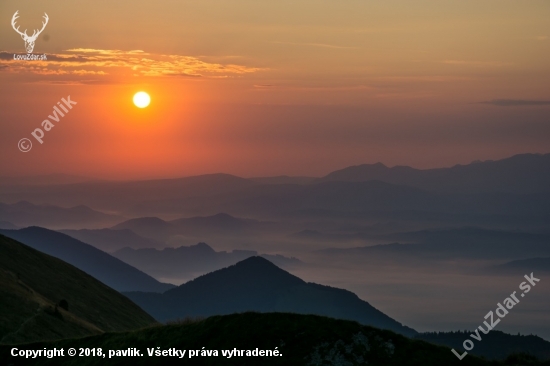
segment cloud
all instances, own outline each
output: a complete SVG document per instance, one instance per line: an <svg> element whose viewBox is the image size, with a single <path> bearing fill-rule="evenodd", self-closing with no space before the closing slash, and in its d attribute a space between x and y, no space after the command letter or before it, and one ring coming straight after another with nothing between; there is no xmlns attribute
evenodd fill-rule
<svg viewBox="0 0 550 366"><path fill-rule="evenodd" d="M13 59L13 54L5 52L0 52L0 68L13 73L27 73L41 75L94 75L105 76L109 75L118 76L181 77L199 77L224 78L257 72L264 69L234 64L224 64L204 61L196 57L191 56L173 55L151 54L141 50L130 50L132 51L74 48L61 53L47 55L47 61L22 61Z"/></svg>
<svg viewBox="0 0 550 366"><path fill-rule="evenodd" d="M149 55L149 53L145 53L143 50L133 50L129 51L115 50L92 49L83 48L74 48L76 49L71 49L67 50L68 52L87 53L93 53L107 55Z"/></svg>
<svg viewBox="0 0 550 366"><path fill-rule="evenodd" d="M13 54L5 52L1 51L3 52L0 52L0 60L13 60Z"/></svg>
<svg viewBox="0 0 550 366"><path fill-rule="evenodd" d="M488 104L496 106L538 106L550 105L550 100L532 100L500 99L495 100L480 102L480 104Z"/></svg>
<svg viewBox="0 0 550 366"><path fill-rule="evenodd" d="M86 79L88 80L40 80L32 82L31 81L32 84L55 85L64 85L62 86L69 85L107 85L114 84L114 83L104 80L90 79Z"/></svg>

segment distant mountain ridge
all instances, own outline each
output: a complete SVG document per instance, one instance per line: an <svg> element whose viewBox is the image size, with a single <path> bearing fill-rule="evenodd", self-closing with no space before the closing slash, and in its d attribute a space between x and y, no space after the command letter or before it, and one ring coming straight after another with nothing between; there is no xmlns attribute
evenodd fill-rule
<svg viewBox="0 0 550 366"><path fill-rule="evenodd" d="M148 248L140 249L124 248L113 253L114 256L136 268L137 268L158 278L185 278L190 279L234 264L247 258L259 255L258 252L250 250L216 251L211 247L205 243L199 243L195 245L160 249ZM293 267L303 264L300 260L279 255L270 255L262 254L261 256L281 267Z"/></svg>
<svg viewBox="0 0 550 366"><path fill-rule="evenodd" d="M259 184L258 183L229 174L209 174L182 178L127 181L94 181L64 185L51 185L16 187L3 188L0 192L0 201L9 202L27 200L37 204L46 203L62 206L88 205L100 210L113 211L130 210L134 212L150 212L149 208L141 209L142 204L136 198L146 198L147 202L162 210L181 211L181 206L176 200L185 200L193 209L197 197L206 197L223 194L230 194ZM199 210L194 214L200 214Z"/></svg>
<svg viewBox="0 0 550 366"><path fill-rule="evenodd" d="M435 256L440 259L449 258L508 259L528 258L539 256L550 256L550 235L485 229L474 227L450 228L449 229L429 230L381 236L389 241L400 241L384 244L347 248L332 248L324 249L317 252L329 257L340 256L346 256L359 260L361 256L386 255L390 257L400 255L407 257L416 256Z"/></svg>
<svg viewBox="0 0 550 366"><path fill-rule="evenodd" d="M156 323L151 317L124 296L89 275L67 263L43 253L0 234L0 343L8 344L50 340L74 337L80 337L112 331L122 331L140 328Z"/></svg>
<svg viewBox="0 0 550 366"><path fill-rule="evenodd" d="M66 184L72 184L93 181L97 179L92 178L74 175L64 174L50 174L48 175L31 176L17 177L12 177L0 176L0 185L43 185Z"/></svg>
<svg viewBox="0 0 550 366"><path fill-rule="evenodd" d="M105 252L111 253L126 247L139 248L152 248L163 247L165 246L163 242L141 236L128 229L83 229L79 230L56 230L78 240L91 245Z"/></svg>
<svg viewBox="0 0 550 366"><path fill-rule="evenodd" d="M261 177L247 178L250 180L258 183L265 184L297 184L301 185L313 183L318 178L314 177L294 176L290 176L282 175L284 176Z"/></svg>
<svg viewBox="0 0 550 366"><path fill-rule="evenodd" d="M12 230L19 229L19 227L7 221L0 221L0 229L5 229Z"/></svg>
<svg viewBox="0 0 550 366"><path fill-rule="evenodd" d="M305 314L313 314L358 321L363 324L391 330L409 336L416 335L416 331L399 323L348 291L306 282L279 268L264 258L258 257L251 257L232 266L208 274L161 294L134 292L124 293L131 299L159 321L165 321L188 317L220 315L246 311L269 312L291 312Z"/></svg>
<svg viewBox="0 0 550 366"><path fill-rule="evenodd" d="M4 189L0 193L0 201L11 202L24 199L36 203L48 203L63 206L87 205L108 212L119 212L125 216L135 217L175 215L186 216L209 216L224 212L234 216L257 217L279 217L298 211L318 210L350 212L369 211L382 213L387 212L426 212L500 216L507 215L536 217L537 221L550 216L550 155L524 154L497 161L476 163L446 168L421 170L408 167L388 168L381 164L367 165L346 168L315 180L311 183L291 184L292 178L259 180L242 178L226 174L213 174L186 178L120 182L87 182L68 185L28 186Z"/></svg>
<svg viewBox="0 0 550 366"><path fill-rule="evenodd" d="M438 192L459 193L502 192L526 194L550 191L550 154L523 154L496 161L475 162L467 165L458 165L448 168L441 168L421 170L405 166L397 166L390 168L381 163L353 166L333 172L317 180L317 182L336 181L343 181L352 182L377 180L399 185L405 185Z"/></svg>
<svg viewBox="0 0 550 366"><path fill-rule="evenodd" d="M313 209L339 210L326 200L316 201L319 205L305 205L292 204L293 199L302 195L313 196L322 190L346 197L341 190L352 190L352 194L365 194L368 190L377 195L382 186L374 184L357 184L377 181L386 183L388 197L403 197L404 187L417 188L422 192L460 194L481 194L473 198L466 209L471 210L481 203L488 207L501 205L495 212L501 212L512 203L527 211L518 201L530 200L536 205L542 198L548 202L550 191L550 154L521 154L504 159L443 168L421 170L409 167L397 167L389 168L380 163L349 167L329 174L310 183L306 180L287 178L242 178L228 174L211 174L185 178L119 182L97 181L78 183L67 185L27 186L5 189L0 192L0 201L10 202L25 200L37 203L46 203L64 206L87 205L101 210L121 212L134 217L170 214L177 214L190 216L211 215L221 211L235 215ZM441 203L424 208L419 203L413 207L406 200L402 209L426 210L447 212L444 208L450 205L456 206L469 198L460 196L449 202L438 197ZM513 195L539 195L531 197L517 197ZM412 195L411 199L420 194L409 190ZM276 207L265 206L264 203L274 203ZM513 208L503 213L515 212ZM327 185L326 183L348 183ZM385 205L384 210L392 209ZM355 211L358 207L350 207Z"/></svg>
<svg viewBox="0 0 550 366"><path fill-rule="evenodd" d="M220 203L220 211L247 214L271 214L280 215L307 210L318 210L348 212L359 212L367 210L373 212L408 212L412 211L445 213L485 215L550 216L550 192L531 194L504 193L444 194L403 185L397 185L376 180L355 182L337 181L321 182L309 185L272 185L251 187L247 192L224 203Z"/></svg>
<svg viewBox="0 0 550 366"><path fill-rule="evenodd" d="M25 229L15 230L0 230L1 234L23 243L35 249L60 259L71 264L109 286L119 291L140 291L162 292L174 287L174 285L162 283L150 276L114 257L88 244L79 241L65 234L38 227L30 227Z"/></svg>
<svg viewBox="0 0 550 366"><path fill-rule="evenodd" d="M0 220L9 222L19 227L36 226L41 226L56 229L60 228L65 229L75 227L99 227L105 225L111 225L124 219L120 216L107 214L94 210L89 207L82 205L67 208L51 205L44 204L38 205L25 201L21 201L13 204L8 204L0 203Z"/></svg>
<svg viewBox="0 0 550 366"><path fill-rule="evenodd" d="M145 217L132 219L122 222L110 228L113 230L130 230L144 237L159 240L164 240L173 235L201 236L203 234L213 235L214 234L233 234L239 232L243 233L247 232L249 233L270 224L256 220L239 218L225 213L219 213L211 216L201 216L177 219L169 221L163 220L157 217Z"/></svg>

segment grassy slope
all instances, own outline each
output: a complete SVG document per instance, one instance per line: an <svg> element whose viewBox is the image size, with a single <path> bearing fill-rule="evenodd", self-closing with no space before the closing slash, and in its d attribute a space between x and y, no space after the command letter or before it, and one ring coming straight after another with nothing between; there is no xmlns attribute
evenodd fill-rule
<svg viewBox="0 0 550 366"><path fill-rule="evenodd" d="M470 356L460 361L453 355L449 348L433 345L423 341L410 339L392 332L361 325L355 322L316 316L284 313L243 313L223 316L214 316L201 321L155 327L124 333L105 334L74 340L67 340L21 346L20 349L65 348L101 348L105 351L135 347L145 354L141 357L120 357L111 359L94 357L73 357L27 360L9 356L9 347L0 347L0 364L27 365L64 365L68 366L115 365L149 366L154 365L293 365L366 365L395 366L413 365L424 366L479 366L500 365L499 363L486 361ZM215 357L200 357L179 359L174 357L148 357L147 348L163 348L220 350L225 349L258 349L273 350L278 347L283 356L270 358L252 357L235 357L228 359L221 356Z"/></svg>
<svg viewBox="0 0 550 366"><path fill-rule="evenodd" d="M1 234L25 244L35 249L69 263L85 272L114 289L120 291L140 291L163 292L176 286L169 284L161 283L154 278L122 261L90 245L59 232L39 227L28 227L20 230L0 230Z"/></svg>
<svg viewBox="0 0 550 366"><path fill-rule="evenodd" d="M76 268L60 260L37 251L16 241L0 235L0 343L16 343L40 340L76 337L100 333L106 331L121 331L139 328L154 324L154 320L136 305L124 296ZM55 304L64 299L69 303L69 312L62 309L55 310Z"/></svg>

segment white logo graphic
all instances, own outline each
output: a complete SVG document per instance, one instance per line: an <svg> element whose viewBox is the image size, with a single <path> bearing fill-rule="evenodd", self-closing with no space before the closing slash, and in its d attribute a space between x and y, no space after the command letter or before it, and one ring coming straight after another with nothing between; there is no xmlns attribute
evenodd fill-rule
<svg viewBox="0 0 550 366"><path fill-rule="evenodd" d="M14 30L19 34L20 34L25 43L25 47L28 54L32 53L34 48L35 42L37 38L47 25L49 19L47 14L44 15L45 22L42 23L43 25L41 30L34 30L32 36L28 36L26 32L27 30L23 32L19 31L19 27L16 28L16 20L19 16L18 15L18 11L12 16L12 21L11 23Z"/></svg>

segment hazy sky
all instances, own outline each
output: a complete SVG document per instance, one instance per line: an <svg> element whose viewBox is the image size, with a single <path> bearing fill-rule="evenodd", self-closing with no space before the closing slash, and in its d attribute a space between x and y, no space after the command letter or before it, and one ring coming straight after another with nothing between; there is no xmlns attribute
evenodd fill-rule
<svg viewBox="0 0 550 366"><path fill-rule="evenodd" d="M321 175L352 164L382 162L388 165L410 165L422 168L453 165L479 159L497 159L524 152L550 152L550 1L468 0L445 1L373 0L318 1L300 0L270 2L246 0L72 1L0 0L0 175L29 175L59 172L109 178L173 177L223 171L244 176L271 175ZM25 55L24 41L11 27L12 16L18 9L20 30L40 28L44 12L50 21L36 42L34 54L47 54L48 61L14 61L14 54ZM69 95L78 104L46 134L41 145L30 135L51 114L56 103ZM132 104L132 95L141 89L151 94L152 104L141 111ZM26 154L18 150L18 140L29 137L34 146Z"/></svg>

